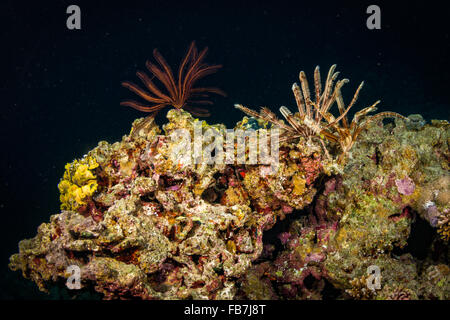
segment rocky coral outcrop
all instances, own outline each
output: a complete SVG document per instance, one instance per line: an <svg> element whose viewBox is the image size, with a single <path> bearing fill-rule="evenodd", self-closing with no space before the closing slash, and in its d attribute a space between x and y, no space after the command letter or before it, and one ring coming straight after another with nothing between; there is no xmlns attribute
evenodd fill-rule
<svg viewBox="0 0 450 320"><path fill-rule="evenodd" d="M105 298L182 299L320 299L332 288L337 298L370 299L449 299L450 275L448 264L449 215L449 149L450 125L444 121L435 121L426 126L414 116L414 126L405 119L386 125L374 122L365 129L349 153L345 166L332 168L337 164L328 162L321 146L315 146L305 139L280 145L279 163L274 173L270 164L189 163L171 134L182 128L193 138L197 127L203 133L211 129L225 135L225 126L201 122L184 111L172 110L167 115L169 122L160 129L150 118L134 121L131 133L115 144L102 142L85 157L69 165L60 185L64 210L39 227L36 238L20 241L19 252L10 258L10 269L19 270L46 292L53 283L70 278L69 265L80 268L81 287L93 288ZM420 219L428 223L436 234L425 258L415 257L409 250L412 227ZM368 268L374 266L380 271L381 287L374 289L367 288ZM263 235L273 231L273 225L288 217L290 222L270 243L263 242ZM267 123L245 118L236 127L250 126L257 131L267 127ZM206 147L210 141L202 138L200 145ZM194 151L195 145L185 145Z"/></svg>

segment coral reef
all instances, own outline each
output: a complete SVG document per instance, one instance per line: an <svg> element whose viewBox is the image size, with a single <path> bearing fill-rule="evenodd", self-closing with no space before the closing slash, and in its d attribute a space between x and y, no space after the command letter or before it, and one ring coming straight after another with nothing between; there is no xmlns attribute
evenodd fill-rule
<svg viewBox="0 0 450 320"><path fill-rule="evenodd" d="M229 162L186 161L186 150L194 150L194 157L205 157L205 153L196 154L196 133L201 130L200 147L218 156L210 147L209 131L224 137L227 131L223 124L211 124L197 119L180 107L170 110L167 115L168 122L160 128L151 116L135 120L129 135L112 144L104 141L82 158L69 163L59 185L62 212L51 216L49 222L39 225L36 237L19 242L19 252L11 256L9 267L35 282L41 291L49 291L53 285L64 283L72 276L69 266L77 266L80 271L81 289L95 289L105 299L361 299L405 300L450 298L450 269L448 264L450 178L449 163L450 124L446 121L433 121L428 125L417 114L406 118L395 115L395 122L383 123L383 119L392 113L381 113L359 122L373 107L357 112L352 123L347 122L346 113L355 102L361 85L345 111L339 90L346 81L340 80L331 96L332 84L337 77L332 66L321 98L320 73L315 73L316 102L311 101L304 74L300 76L303 91L294 86L300 112L294 115L283 109L289 126L264 107L260 114L239 105L249 115L237 123L234 129L251 129L259 135L272 125L291 133L296 139L280 139L277 167L271 163L257 164ZM297 131L297 127L313 119L322 130ZM192 139L181 146L173 136L181 130ZM335 100L341 115L336 119L327 111ZM427 229L429 237L416 231L421 227ZM375 276L380 286L368 287ZM248 143L243 154L250 157ZM378 275L368 270L378 270Z"/></svg>

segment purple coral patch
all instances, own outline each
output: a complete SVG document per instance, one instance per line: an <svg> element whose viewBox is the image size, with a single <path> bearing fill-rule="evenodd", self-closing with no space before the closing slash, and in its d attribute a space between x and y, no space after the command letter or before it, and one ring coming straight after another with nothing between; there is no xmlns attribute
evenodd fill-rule
<svg viewBox="0 0 450 320"><path fill-rule="evenodd" d="M405 195L410 195L414 192L415 188L415 186L414 182L411 178L407 177L403 178L405 179L396 179L395 182L396 186L399 193Z"/></svg>

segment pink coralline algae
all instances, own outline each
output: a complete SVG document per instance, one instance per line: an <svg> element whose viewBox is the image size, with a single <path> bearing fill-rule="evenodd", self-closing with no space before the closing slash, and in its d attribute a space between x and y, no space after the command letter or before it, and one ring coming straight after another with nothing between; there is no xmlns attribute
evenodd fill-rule
<svg viewBox="0 0 450 320"><path fill-rule="evenodd" d="M415 186L414 182L411 178L407 177L406 177L402 179L396 179L395 182L397 189L400 194L406 195L410 195L414 192L415 188Z"/></svg>
<svg viewBox="0 0 450 320"><path fill-rule="evenodd" d="M282 208L283 213L288 214L292 213L293 209L293 208L289 206L283 205Z"/></svg>
<svg viewBox="0 0 450 320"><path fill-rule="evenodd" d="M291 234L287 232L282 232L284 233L279 234L279 236L278 236L282 244L285 245L288 241L291 236Z"/></svg>
<svg viewBox="0 0 450 320"><path fill-rule="evenodd" d="M319 156L315 155L312 157L302 157L300 160L306 174L306 182L308 185L313 183L317 177L321 170L322 164L322 160Z"/></svg>

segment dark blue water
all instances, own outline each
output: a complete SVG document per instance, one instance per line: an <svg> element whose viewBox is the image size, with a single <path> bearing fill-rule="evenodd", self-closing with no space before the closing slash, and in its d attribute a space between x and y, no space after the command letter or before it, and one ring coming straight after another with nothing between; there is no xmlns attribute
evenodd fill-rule
<svg viewBox="0 0 450 320"><path fill-rule="evenodd" d="M235 102L251 107L267 106L276 111L281 105L296 106L290 87L302 69L311 78L315 66L320 64L323 78L331 65L336 63L342 76L352 80L343 90L347 103L361 81L366 81L355 109L366 107L378 99L382 100L379 110L392 110L403 114L420 113L428 120L436 118L449 119L449 30L446 20L446 10L438 5L406 2L394 5L380 3L382 17L381 30L367 30L366 25L366 8L370 3L366 1L329 3L323 1L269 2L225 2L221 4L186 2L182 4L165 1L122 2L116 5L106 1L77 2L81 9L81 30L67 30L65 10L71 1L34 2L29 4L3 1L0 7L3 25L1 29L3 70L0 82L2 105L0 133L1 149L0 209L2 218L0 274L0 298L48 298L38 292L35 285L7 269L8 257L17 251L18 240L35 236L37 226L59 211L59 203L57 185L67 163L89 151L101 140L116 141L129 132L131 122L144 114L130 108L119 106L120 101L136 97L119 83L125 80L139 81L134 72L145 69L144 62L152 57L152 48L157 48L175 70L192 40L196 40L199 48L210 47L206 62L224 65L218 73L204 79L203 85L219 87L228 93L227 98L215 97L210 122L221 122L231 126L243 115L232 107ZM158 117L159 124L164 122L165 110ZM65 298L56 291L51 298Z"/></svg>

